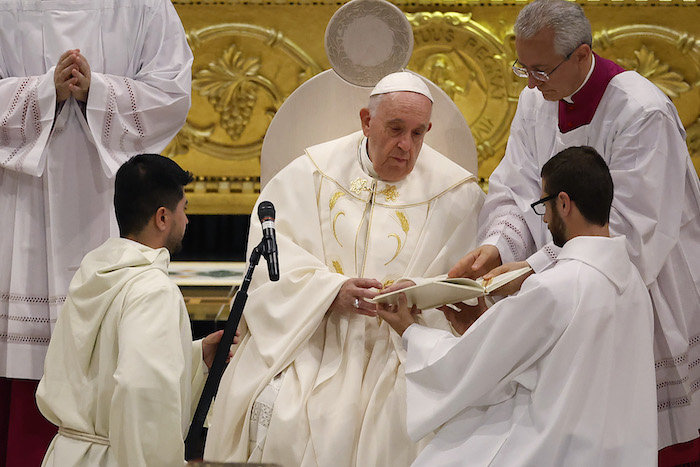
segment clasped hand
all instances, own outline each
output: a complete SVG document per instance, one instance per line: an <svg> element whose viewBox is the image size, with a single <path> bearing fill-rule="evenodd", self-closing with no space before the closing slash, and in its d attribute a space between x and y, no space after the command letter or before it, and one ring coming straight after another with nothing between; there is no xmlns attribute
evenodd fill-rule
<svg viewBox="0 0 700 467"><path fill-rule="evenodd" d="M62 54L58 61L54 74L54 81L56 89L56 97L57 103L61 103L68 99L71 95L77 100L83 102L87 101L90 84L91 74L89 65L85 57L81 54L79 49L71 49Z"/></svg>
<svg viewBox="0 0 700 467"><path fill-rule="evenodd" d="M329 308L329 312L350 312L373 317L377 316L377 305L364 300L370 299L375 297L381 293L386 293L405 288L416 284L412 281L408 280L395 283L385 289L379 280L364 278L351 278L344 282L336 297Z"/></svg>

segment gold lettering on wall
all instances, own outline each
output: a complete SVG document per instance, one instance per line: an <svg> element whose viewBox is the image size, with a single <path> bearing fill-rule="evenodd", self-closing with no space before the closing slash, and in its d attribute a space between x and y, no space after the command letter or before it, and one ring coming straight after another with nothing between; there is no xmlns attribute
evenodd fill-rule
<svg viewBox="0 0 700 467"><path fill-rule="evenodd" d="M510 59L512 55L503 44L503 40L497 37L485 27L473 20L473 15L454 12L443 13L439 12L428 13L421 12L406 14L414 30L414 51L409 67L433 81L449 95L463 112L477 143L479 164L503 152L508 134L510 122L514 115L519 89L511 85Z"/></svg>
<svg viewBox="0 0 700 467"><path fill-rule="evenodd" d="M290 93L312 76L330 67L323 47L325 27L340 4L324 0L303 0L296 2L249 0L183 1L174 2L183 22L194 54L192 107L186 124L164 153L195 174L197 180L187 189L192 213L249 213L259 192L259 155L263 137L274 114ZM434 81L453 99L469 124L477 144L480 177L487 180L504 154L510 125L516 109L518 96L526 82L513 74L510 67L515 59L512 25L524 2L503 0L427 1L393 0L407 15L414 31L414 52L408 67ZM584 7L593 27L595 52L647 77L673 100L687 133L687 142L695 167L700 169L700 40L695 36L700 22L700 11L695 0L644 1L640 0L575 0Z"/></svg>

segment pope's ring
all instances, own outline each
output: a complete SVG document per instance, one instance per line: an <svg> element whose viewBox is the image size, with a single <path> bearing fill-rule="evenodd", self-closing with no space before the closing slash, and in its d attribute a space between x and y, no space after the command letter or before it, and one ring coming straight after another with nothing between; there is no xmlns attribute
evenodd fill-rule
<svg viewBox="0 0 700 467"><path fill-rule="evenodd" d="M360 307L360 302L359 298L355 298L354 303L353 301L353 306L357 309L361 308Z"/></svg>

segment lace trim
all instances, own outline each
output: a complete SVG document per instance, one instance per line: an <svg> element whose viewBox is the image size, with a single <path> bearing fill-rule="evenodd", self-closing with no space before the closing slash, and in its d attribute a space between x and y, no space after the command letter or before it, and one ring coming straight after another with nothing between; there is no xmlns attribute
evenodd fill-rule
<svg viewBox="0 0 700 467"><path fill-rule="evenodd" d="M500 217L486 232L480 236L479 243L483 243L484 240L494 237L501 237L505 239L515 260L524 260L527 255L527 251L524 257L517 247L523 247L527 250L527 244L524 233L514 224L507 218L514 218L519 221L522 225L527 225L524 217L517 212L510 210L499 216ZM519 238L520 244L516 243ZM507 233L511 231L514 235Z"/></svg>
<svg viewBox="0 0 700 467"><path fill-rule="evenodd" d="M558 256L558 255L554 249L551 245L548 244L543 248L545 252L549 257L552 261L556 261Z"/></svg>
<svg viewBox="0 0 700 467"><path fill-rule="evenodd" d="M20 97L24 92L30 81L28 78L20 81L19 90L14 96L4 117L0 123L0 127L2 128L2 146L8 146L10 140L8 132L7 125L10 117L15 111L20 102ZM22 145L14 149L6 159L3 164L7 164L18 153L22 146L26 143L26 139L24 131L24 126L23 124L21 129L22 141Z"/></svg>
<svg viewBox="0 0 700 467"><path fill-rule="evenodd" d="M114 87L109 78L106 78L108 89L108 97L105 112L104 124L102 134L102 144L111 158L119 165L121 164L118 158L111 149L109 142L112 129L116 106L116 95Z"/></svg>
<svg viewBox="0 0 700 467"><path fill-rule="evenodd" d="M668 381L657 383L657 389L662 389L671 386L683 384L688 380L688 376L685 377L678 380Z"/></svg>
<svg viewBox="0 0 700 467"><path fill-rule="evenodd" d="M660 411L666 410L678 407L690 405L690 397L700 386L700 378L690 386L690 390L687 396L671 400L664 401L657 404L657 410Z"/></svg>
<svg viewBox="0 0 700 467"><path fill-rule="evenodd" d="M504 235L504 237L510 249L514 259L517 260L521 260L523 259L519 253L515 241L512 237L508 235Z"/></svg>
<svg viewBox="0 0 700 467"><path fill-rule="evenodd" d="M25 343L40 344L44 344L48 345L50 338L48 337L43 337L27 336L12 334L0 333L0 341L10 342L15 343Z"/></svg>
<svg viewBox="0 0 700 467"><path fill-rule="evenodd" d="M0 316L0 320L15 321L19 322L42 323L51 323L57 321L54 319L39 317L13 316L3 314Z"/></svg>
<svg viewBox="0 0 700 467"><path fill-rule="evenodd" d="M24 296L24 295L5 293L0 294L0 301L5 301L15 303L30 303L35 304L39 303L54 304L63 304L66 300L66 296L44 297Z"/></svg>
<svg viewBox="0 0 700 467"><path fill-rule="evenodd" d="M504 238L508 245L514 258L518 261L522 255L519 255L518 246L512 236L507 233L505 229L495 229L500 226L508 228L518 236L522 242L521 245L524 245L524 239L522 234L516 227L516 226L507 220L503 219L495 223L491 229L479 240L481 244L485 239L493 237L500 237Z"/></svg>
<svg viewBox="0 0 700 467"><path fill-rule="evenodd" d="M679 366L687 364L687 369L690 370L700 366L700 358L694 358L691 362L689 355L692 349L700 343L700 335L692 337L689 341L689 350L682 355L674 358L670 358L658 361L654 364L656 369L667 368L673 366ZM663 400L659 397L657 407L659 411L671 409L677 407L685 406L691 404L691 395L700 388L700 378L698 378L688 387L686 395L680 398ZM684 385L688 383L690 377L696 377L697 375L686 376L676 380L663 381L657 383L657 390L659 390L673 386Z"/></svg>
<svg viewBox="0 0 700 467"><path fill-rule="evenodd" d="M265 427L269 427L270 422L272 416L273 408L263 403L259 402L255 402L252 408L251 412L250 421L253 423L257 423Z"/></svg>
<svg viewBox="0 0 700 467"><path fill-rule="evenodd" d="M18 102L18 98L16 94L12 102L9 103L9 106L5 115L0 123L0 146L5 147L9 146L10 137L7 126L7 122L9 121L9 117L12 113ZM3 162L7 163L13 156L12 155ZM20 88L26 85L26 81L25 83L20 84Z"/></svg>
<svg viewBox="0 0 700 467"><path fill-rule="evenodd" d="M129 94L133 117L135 126L137 130L139 137L142 138L144 137L143 127L140 121L136 103L136 95L129 80L126 78L123 78Z"/></svg>
<svg viewBox="0 0 700 467"><path fill-rule="evenodd" d="M511 213L511 215L517 218L523 225L527 225L525 218L520 214L516 213ZM524 243L525 243L525 239L521 232L519 230L515 229L514 229L518 234L523 242Z"/></svg>
<svg viewBox="0 0 700 467"><path fill-rule="evenodd" d="M123 78L126 87L129 94L130 101L134 123L139 137L143 140L144 134L143 127L139 117L136 102L136 96L131 83L127 78ZM122 133L119 142L120 148L123 153L129 153L130 151L126 149L127 138L130 133L129 129L124 125L122 123ZM132 152L139 153L145 152L144 148L140 141L141 140L136 140L133 145L134 147Z"/></svg>
<svg viewBox="0 0 700 467"><path fill-rule="evenodd" d="M41 79L39 79L32 90L30 94L30 99L32 103L32 112L34 120L35 137L32 146L35 145L42 130L41 118L41 114L38 103L38 85ZM27 153L24 153L22 157L20 164L22 164Z"/></svg>
<svg viewBox="0 0 700 467"><path fill-rule="evenodd" d="M655 362L655 369L677 366L684 363L688 360L688 351L682 355L674 358L669 358L661 360ZM689 348L696 346L700 341L700 335L692 337L689 341ZM697 365L697 361L692 363L693 366Z"/></svg>
<svg viewBox="0 0 700 467"><path fill-rule="evenodd" d="M7 158L4 160L3 164L7 164L28 144L28 138L26 133L27 115L30 110L30 101L31 103L31 112L34 119L33 123L36 135L40 135L42 127L40 119L40 112L37 101L37 88L42 79L26 78L20 81L18 93L16 92L4 117L0 123L0 128L2 128L2 145L5 146L9 145L10 138L8 133L7 124L11 116L20 104L21 97L30 85L32 80L37 82L30 88L22 105L22 118L20 130L21 140L21 144L14 148ZM24 152L17 163L17 168L21 170L27 152ZM34 141L30 146L34 145L36 141L36 137Z"/></svg>

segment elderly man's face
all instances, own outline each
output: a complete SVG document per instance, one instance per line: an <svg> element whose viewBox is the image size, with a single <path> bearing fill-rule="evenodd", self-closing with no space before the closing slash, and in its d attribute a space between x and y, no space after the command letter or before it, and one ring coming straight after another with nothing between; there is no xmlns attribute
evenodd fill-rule
<svg viewBox="0 0 700 467"><path fill-rule="evenodd" d="M586 45L581 45L567 58L557 53L554 46L554 33L552 29L547 28L540 31L528 39L516 38L516 51L519 64L530 71L543 71L549 75L549 81L540 81L530 75L527 79L529 88L537 87L542 93L544 98L549 101L557 101L572 94L582 83L589 70L590 62L590 48Z"/></svg>
<svg viewBox="0 0 700 467"><path fill-rule="evenodd" d="M374 115L372 117L368 109L362 109L360 113L364 135L368 137L368 154L373 163L373 167L382 180L395 182L404 179L413 169L422 146L424 137L431 127L430 121L432 108L432 104L427 97L417 93L409 92L396 92L383 95Z"/></svg>

